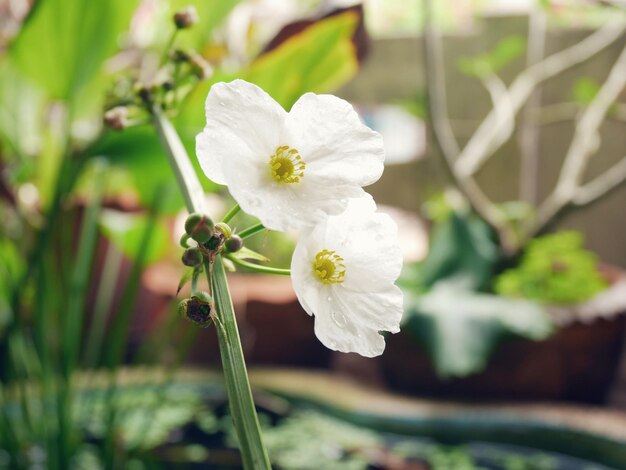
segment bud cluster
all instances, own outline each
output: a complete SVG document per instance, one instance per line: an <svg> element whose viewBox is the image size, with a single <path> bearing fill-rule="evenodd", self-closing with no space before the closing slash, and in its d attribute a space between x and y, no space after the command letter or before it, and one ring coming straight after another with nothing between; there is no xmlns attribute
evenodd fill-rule
<svg viewBox="0 0 626 470"><path fill-rule="evenodd" d="M178 312L180 316L194 323L199 326L206 328L210 325L213 306L213 300L211 296L205 292L199 292L194 294L189 298L183 300L179 303Z"/></svg>

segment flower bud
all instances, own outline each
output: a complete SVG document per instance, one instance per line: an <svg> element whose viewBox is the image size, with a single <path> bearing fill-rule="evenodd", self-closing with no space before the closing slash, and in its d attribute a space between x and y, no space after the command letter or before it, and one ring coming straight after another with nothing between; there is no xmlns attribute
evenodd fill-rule
<svg viewBox="0 0 626 470"><path fill-rule="evenodd" d="M189 248L185 250L182 256L182 260L183 264L190 267L194 267L200 265L203 260L203 256L201 252L198 248L192 247L194 248Z"/></svg>
<svg viewBox="0 0 626 470"><path fill-rule="evenodd" d="M216 235L215 235L212 237L205 243L203 245L207 250L213 251L218 249L223 240L222 236Z"/></svg>
<svg viewBox="0 0 626 470"><path fill-rule="evenodd" d="M208 216L196 213L194 213L189 215L185 223L185 230L188 235L198 243L205 243L210 240L213 234L213 222Z"/></svg>
<svg viewBox="0 0 626 470"><path fill-rule="evenodd" d="M205 80L209 78L213 75L213 68L201 55L194 52L190 55L189 64L191 68L193 74L197 76L201 80Z"/></svg>
<svg viewBox="0 0 626 470"><path fill-rule="evenodd" d="M178 304L178 311L179 315L200 326L205 328L209 326L211 322L212 299L210 295L204 292L200 292L195 294L190 298L185 299Z"/></svg>
<svg viewBox="0 0 626 470"><path fill-rule="evenodd" d="M197 12L194 6L191 5L175 13L173 17L173 21L178 29L186 29L199 22L199 18Z"/></svg>
<svg viewBox="0 0 626 470"><path fill-rule="evenodd" d="M187 62L191 60L191 56L189 52L180 49L176 49L171 53L171 57L174 62L177 62L182 63Z"/></svg>
<svg viewBox="0 0 626 470"><path fill-rule="evenodd" d="M236 252L240 250L243 246L243 239L239 236L235 234L230 237L225 243L226 248L231 252Z"/></svg>
<svg viewBox="0 0 626 470"><path fill-rule="evenodd" d="M115 130L122 130L128 126L128 108L121 106L117 106L105 112L104 117L104 124L109 127Z"/></svg>
<svg viewBox="0 0 626 470"><path fill-rule="evenodd" d="M220 223L215 224L215 229L221 233L224 237L225 239L229 239L232 235L232 230L229 226L229 225L223 222L218 222Z"/></svg>

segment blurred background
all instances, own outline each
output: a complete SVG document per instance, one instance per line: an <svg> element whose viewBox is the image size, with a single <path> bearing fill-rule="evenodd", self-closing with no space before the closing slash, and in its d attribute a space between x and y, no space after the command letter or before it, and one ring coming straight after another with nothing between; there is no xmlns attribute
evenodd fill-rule
<svg viewBox="0 0 626 470"><path fill-rule="evenodd" d="M406 296L402 332L388 336L384 356L372 359L329 351L315 338L312 319L300 308L288 278L235 272L228 276L247 362L273 466L283 469L506 469L626 469L626 275L626 2L619 0L255 0L0 0L0 469L239 468L240 463L221 380L219 351L213 327L202 329L177 314L178 301L189 295L179 242L187 214L177 184L141 98L146 90L161 100L193 160L205 190L211 217L217 221L234 203L225 189L205 179L194 159L195 136L204 126L204 101L212 83L241 78L260 85L288 110L304 92L333 93L352 103L365 123L384 135L387 164L382 179L367 189L397 223L406 265L399 282ZM264 232L246 240L246 246L270 258L273 266L288 268L296 234ZM240 214L232 225L239 231L257 222Z"/></svg>

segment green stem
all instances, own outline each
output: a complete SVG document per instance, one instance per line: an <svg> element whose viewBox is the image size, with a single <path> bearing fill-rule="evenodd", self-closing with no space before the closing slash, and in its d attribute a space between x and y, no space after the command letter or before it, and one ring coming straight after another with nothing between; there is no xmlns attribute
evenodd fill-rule
<svg viewBox="0 0 626 470"><path fill-rule="evenodd" d="M227 223L231 221L240 211L241 209L239 205L240 204L237 204L227 212L224 216L222 220L223 223Z"/></svg>
<svg viewBox="0 0 626 470"><path fill-rule="evenodd" d="M259 223L260 224L255 225L243 230L239 233L237 234L243 239L245 239L254 235L264 230L265 230L265 226L263 224Z"/></svg>
<svg viewBox="0 0 626 470"><path fill-rule="evenodd" d="M228 394L231 413L238 439L244 468L248 470L256 470L271 469L266 451L263 445L260 427L253 400L231 298L224 269L219 255L214 263L211 276L209 276L210 268L206 262L205 267L208 278L212 277L213 292L218 322L216 326L222 360L226 390ZM175 129L158 108L152 105L151 111L154 124L178 181L189 212L205 213L204 199L202 189L186 152Z"/></svg>
<svg viewBox="0 0 626 470"><path fill-rule="evenodd" d="M251 270L262 273L282 275L286 275L288 276L291 274L290 269L284 269L265 266L252 263L242 260L236 257L231 255L227 255L227 258L235 264L245 268Z"/></svg>
<svg viewBox="0 0 626 470"><path fill-rule="evenodd" d="M160 60L160 66L163 66L167 61L168 57L175 42L178 32L178 28L175 28L170 37L167 43Z"/></svg>
<svg viewBox="0 0 626 470"><path fill-rule="evenodd" d="M111 308L123 258L122 252L110 244L107 248L102 271L101 277L96 296L92 324L90 328L88 339L85 344L85 356L84 364L88 367L95 368L100 364L102 355L102 348L107 319Z"/></svg>

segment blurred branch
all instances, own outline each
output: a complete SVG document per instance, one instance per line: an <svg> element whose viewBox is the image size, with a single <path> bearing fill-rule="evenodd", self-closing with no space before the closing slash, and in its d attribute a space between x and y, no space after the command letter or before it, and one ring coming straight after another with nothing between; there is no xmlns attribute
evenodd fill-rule
<svg viewBox="0 0 626 470"><path fill-rule="evenodd" d="M532 118L532 111L541 105L541 84L538 84L531 94L522 112L519 138L520 154L520 169L519 192L520 199L532 204L536 203L537 195L537 185L539 162L539 128ZM547 18L543 8L531 9L529 16L528 33L527 66L532 66L543 60L545 53Z"/></svg>
<svg viewBox="0 0 626 470"><path fill-rule="evenodd" d="M481 82L488 92L490 96L497 121L500 125L498 134L494 136L492 147L495 149L504 143L513 132L515 128L515 112L506 85L497 75L492 73L481 77Z"/></svg>
<svg viewBox="0 0 626 470"><path fill-rule="evenodd" d="M538 125L547 125L567 121L576 120L581 112L581 105L574 102L564 102L544 106L540 108L533 109L531 113L531 119ZM626 104L614 103L605 119L611 119L622 122L626 122Z"/></svg>
<svg viewBox="0 0 626 470"><path fill-rule="evenodd" d="M423 0L424 16L424 35L423 42L424 48L425 70L427 82L428 102L428 111L437 143L442 153L451 166L460 153L460 148L452 129L447 111L447 103L441 39L438 32L433 25L432 16L432 0Z"/></svg>
<svg viewBox="0 0 626 470"><path fill-rule="evenodd" d="M590 182L580 187L576 193L572 201L573 204L580 207L590 204L604 197L619 187L626 182L626 157L623 157L619 162Z"/></svg>
<svg viewBox="0 0 626 470"><path fill-rule="evenodd" d="M509 88L509 94L514 115L518 113L522 106L529 98L539 84L573 66L589 59L615 41L621 36L626 29L626 24L620 17L620 20L612 21L573 46L552 55L523 71L513 82ZM462 151L455 163L457 174L463 177L471 175L478 171L498 146L493 144L496 140L502 141L503 134L502 123L498 121L498 113L494 108L485 118L475 133Z"/></svg>
<svg viewBox="0 0 626 470"><path fill-rule="evenodd" d="M442 60L442 51L440 38L432 23L432 0L423 0L424 16L424 48L425 70L427 82L428 104L427 110L432 126L433 140L441 155L446 171L456 186L463 194L474 211L478 214L499 234L502 244L506 248L513 245L512 235L509 231L502 213L495 204L491 202L471 176L460 177L455 168L455 162L460 152L460 148L454 135L447 112L447 100L445 90L445 81ZM488 85L501 91L495 83L495 79Z"/></svg>
<svg viewBox="0 0 626 470"><path fill-rule="evenodd" d="M593 100L578 120L572 142L568 151L555 189L539 208L537 218L528 231L527 237L532 237L546 226L568 206L572 204L577 196L586 167L599 145L600 141L598 133L609 109L626 85L626 48L624 48L611 70L606 80ZM622 162L615 166L621 168ZM589 187L585 193L589 196ZM592 188L596 187L595 183Z"/></svg>

